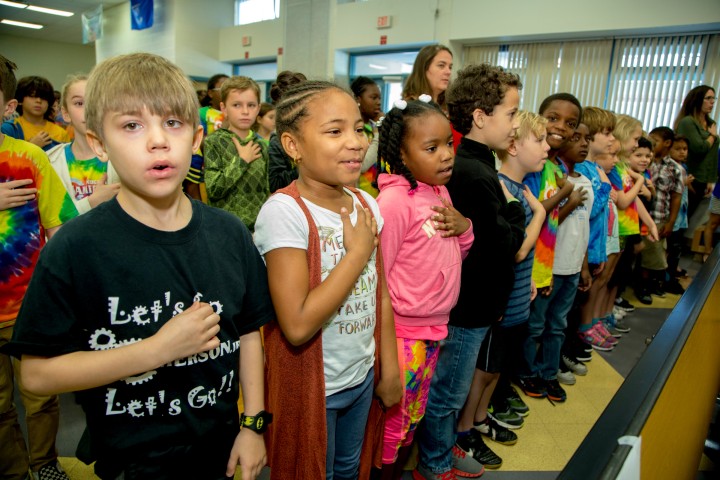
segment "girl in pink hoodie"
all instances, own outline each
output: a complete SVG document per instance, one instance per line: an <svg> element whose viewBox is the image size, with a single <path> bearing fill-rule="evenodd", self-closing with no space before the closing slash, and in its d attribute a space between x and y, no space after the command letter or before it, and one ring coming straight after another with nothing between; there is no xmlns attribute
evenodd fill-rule
<svg viewBox="0 0 720 480"><path fill-rule="evenodd" d="M378 181L380 193L377 199L385 224L381 236L387 282L394 312L401 380L405 388L402 402L387 411L384 435L382 479L399 479L408 456L415 429L424 415L430 384L437 362L440 341L446 337L449 314L459 295L461 264L474 239L470 221L454 209L445 185L450 179L454 161L451 129L448 120L436 104L430 102L429 96L422 95L418 101L397 101L380 125L379 156L389 171L380 175Z"/></svg>

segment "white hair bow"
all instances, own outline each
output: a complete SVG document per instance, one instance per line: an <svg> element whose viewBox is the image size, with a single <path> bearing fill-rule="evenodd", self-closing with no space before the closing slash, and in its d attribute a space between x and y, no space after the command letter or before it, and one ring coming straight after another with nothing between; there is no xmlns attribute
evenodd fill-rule
<svg viewBox="0 0 720 480"><path fill-rule="evenodd" d="M428 103L432 101L432 97L430 95L426 94L421 94L418 98L419 101L426 103Z"/></svg>
<svg viewBox="0 0 720 480"><path fill-rule="evenodd" d="M400 110L404 110L407 106L407 102L405 100L399 99L401 100L396 100L394 103L394 107L400 109Z"/></svg>

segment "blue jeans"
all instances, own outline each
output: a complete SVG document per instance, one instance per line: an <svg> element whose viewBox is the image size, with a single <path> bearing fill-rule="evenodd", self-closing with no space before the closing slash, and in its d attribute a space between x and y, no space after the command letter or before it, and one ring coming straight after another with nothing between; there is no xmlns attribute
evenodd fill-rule
<svg viewBox="0 0 720 480"><path fill-rule="evenodd" d="M326 397L327 444L326 461L326 480L357 479L359 472L360 455L367 421L373 395L373 388L374 370L371 368L365 380L361 384Z"/></svg>
<svg viewBox="0 0 720 480"><path fill-rule="evenodd" d="M564 331L567 326L567 316L573 304L579 283L580 273L570 275L553 275L553 288L551 294L546 297L538 295L532 303L528 326L528 335L523 346L526 365L522 376L538 376L546 380L556 379L560 360L561 348L565 338Z"/></svg>
<svg viewBox="0 0 720 480"><path fill-rule="evenodd" d="M421 464L434 473L443 473L449 471L453 466L452 448L456 440L458 415L467 398L470 388L480 347L489 327L471 329L456 327L449 325L447 338L441 342L436 371L431 383L423 426L418 433L418 444Z"/></svg>

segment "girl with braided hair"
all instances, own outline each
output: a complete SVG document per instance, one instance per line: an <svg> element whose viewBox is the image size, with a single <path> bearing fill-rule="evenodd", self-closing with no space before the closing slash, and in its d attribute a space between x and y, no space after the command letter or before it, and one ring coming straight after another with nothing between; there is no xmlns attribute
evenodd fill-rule
<svg viewBox="0 0 720 480"><path fill-rule="evenodd" d="M437 362L440 341L446 337L450 311L459 296L461 264L474 239L471 223L454 208L445 185L451 178L454 160L452 134L449 122L436 103L431 103L429 95L422 95L420 100L398 100L380 125L379 156L390 172L379 174L380 193L377 200L385 223L381 235L386 276L394 313L400 376L404 389L403 401L387 410L383 441L382 480L399 479L409 454L415 430L424 414L431 381Z"/></svg>
<svg viewBox="0 0 720 480"><path fill-rule="evenodd" d="M261 208L256 225L254 240L267 265L269 285L277 320L264 329L267 365L268 407L275 417L266 437L272 480L331 480L368 479L371 464L380 465L383 411L400 401L402 391L398 369L392 308L382 272L382 257L378 236L385 225L375 200L367 193L347 186L357 182L366 145L361 114L353 97L333 83L308 81L288 89L277 104L276 129L282 145L297 167L299 178L273 195Z"/></svg>

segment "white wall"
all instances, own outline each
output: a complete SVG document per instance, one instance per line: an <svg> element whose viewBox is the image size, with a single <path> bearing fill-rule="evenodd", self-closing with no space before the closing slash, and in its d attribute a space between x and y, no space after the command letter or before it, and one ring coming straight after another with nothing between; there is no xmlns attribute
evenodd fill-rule
<svg viewBox="0 0 720 480"><path fill-rule="evenodd" d="M380 37L386 34L388 45L427 42L435 41L435 22L436 0L397 0L392 2L384 1L372 1L337 5L337 12L335 20L335 34L332 39L333 48L346 49L380 45ZM391 14L393 23L391 28L377 29L377 17Z"/></svg>
<svg viewBox="0 0 720 480"><path fill-rule="evenodd" d="M56 90L60 90L66 79L67 75L77 73L88 73L95 64L95 54L93 45L82 45L35 40L31 38L0 35L1 53L16 64L19 68L15 72L17 78L33 75L45 77L51 82Z"/></svg>
<svg viewBox="0 0 720 480"><path fill-rule="evenodd" d="M720 3L716 0L602 0L557 0L547 1L525 0L451 0L451 32L447 40L461 41L473 43L542 37L550 39L650 33L665 33L679 30L720 29Z"/></svg>
<svg viewBox="0 0 720 480"><path fill-rule="evenodd" d="M96 41L96 58L98 62L114 55L137 52L149 52L162 56L172 61L176 61L176 45L174 15L174 1L155 1L154 6L154 25L150 28L142 30L131 30L130 2L126 2L111 8L104 9L103 16L103 37ZM187 31L188 36L195 33L191 31Z"/></svg>
<svg viewBox="0 0 720 480"><path fill-rule="evenodd" d="M189 76L209 77L217 73L231 74L231 64L222 62L219 56L220 36L217 30L234 25L234 0L217 0L200 2L195 0L174 0L175 50L175 61Z"/></svg>
<svg viewBox="0 0 720 480"><path fill-rule="evenodd" d="M225 27L219 30L219 60L226 62L245 60L245 52L248 52L248 60L263 58L276 57L279 48L284 46L284 26L282 18L246 25ZM242 46L242 36L251 36L251 45L247 47Z"/></svg>

